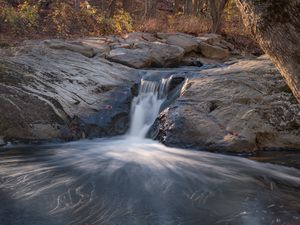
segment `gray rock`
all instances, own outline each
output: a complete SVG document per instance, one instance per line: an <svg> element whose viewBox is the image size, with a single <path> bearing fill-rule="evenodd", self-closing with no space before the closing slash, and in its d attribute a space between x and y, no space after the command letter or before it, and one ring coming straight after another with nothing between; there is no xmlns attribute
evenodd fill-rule
<svg viewBox="0 0 300 225"><path fill-rule="evenodd" d="M93 47L86 45L79 41L77 42L70 42L70 43L58 40L48 40L44 42L46 46L53 49L62 50L66 50L71 51L82 54L83 55L87 57L92 57L96 55L96 52L95 52Z"/></svg>
<svg viewBox="0 0 300 225"><path fill-rule="evenodd" d="M120 48L114 49L107 55L107 59L111 61L116 62L135 68L163 67L168 67L177 66L183 57L184 55L184 50L180 47L175 46L162 43L158 42L138 42L133 45L131 49L125 48Z"/></svg>
<svg viewBox="0 0 300 225"><path fill-rule="evenodd" d="M132 69L97 57L91 58L86 57L81 54L73 54L69 51L63 51L59 48L49 48L48 44L35 43L37 45L31 45L30 50L19 54L14 57L0 57L0 135L7 139L18 140L26 140L59 139L70 140L87 137L97 137L120 134L127 130L128 116L132 96L131 88L137 77L136 72Z"/></svg>
<svg viewBox="0 0 300 225"><path fill-rule="evenodd" d="M96 54L100 56L105 56L108 52L109 54L110 48L108 44L107 45L107 40L104 38L84 38L86 39L81 39L80 42L85 46L87 46L93 48L94 55L95 54Z"/></svg>
<svg viewBox="0 0 300 225"><path fill-rule="evenodd" d="M300 149L300 107L289 90L281 76L273 64L269 60L262 58L255 60L241 60L236 63L223 68L217 68L201 71L204 77L191 79L189 83L190 88L166 110L160 115L160 130L159 139L168 145L202 149L226 151L251 151L264 149L283 148L293 148Z"/></svg>
<svg viewBox="0 0 300 225"><path fill-rule="evenodd" d="M204 42L200 42L199 45L199 49L203 56L204 56L211 59L217 59L224 60L229 58L230 54L231 53L227 50L229 49L222 48L218 46L211 45Z"/></svg>
<svg viewBox="0 0 300 225"><path fill-rule="evenodd" d="M204 42L211 45L216 45L220 44L223 39L221 35L211 33L207 34L204 34L196 38L201 42Z"/></svg>
<svg viewBox="0 0 300 225"><path fill-rule="evenodd" d="M178 46L184 49L185 53L189 53L194 51L197 52L198 50L198 42L195 37L191 36L190 37L186 35L174 34L175 35L171 35L166 38L166 43L172 45Z"/></svg>
<svg viewBox="0 0 300 225"><path fill-rule="evenodd" d="M153 60L151 56L143 49L135 49L121 48L118 48L111 50L109 54L107 55L107 59L111 61L135 68L144 68L151 67Z"/></svg>
<svg viewBox="0 0 300 225"><path fill-rule="evenodd" d="M2 146L6 145L6 143L3 138L4 137L0 137L0 146Z"/></svg>
<svg viewBox="0 0 300 225"><path fill-rule="evenodd" d="M133 43L139 41L146 41L153 42L157 41L157 39L154 34L142 32L135 32L127 34L125 38L126 40L126 42Z"/></svg>

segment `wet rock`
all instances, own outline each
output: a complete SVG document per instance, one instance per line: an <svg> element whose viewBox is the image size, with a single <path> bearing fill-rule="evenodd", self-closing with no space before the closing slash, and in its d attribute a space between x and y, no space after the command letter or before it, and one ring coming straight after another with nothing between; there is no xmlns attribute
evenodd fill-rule
<svg viewBox="0 0 300 225"><path fill-rule="evenodd" d="M137 79L137 74L134 70L124 66L110 62L100 57L89 58L81 54L74 54L70 51L65 51L65 48L49 48L48 44L38 43L26 47L27 51L20 53L13 57L0 57L0 136L8 140L44 140L55 139L72 140L80 138L110 136L124 133L124 129L127 129L126 124L120 125L121 118L128 118L132 96L131 87Z"/></svg>
<svg viewBox="0 0 300 225"><path fill-rule="evenodd" d="M199 57L194 57L190 56L188 57L184 57L182 61L181 60L181 65L184 66L194 66L199 67L203 66L203 63Z"/></svg>
<svg viewBox="0 0 300 225"><path fill-rule="evenodd" d="M290 92L281 76L275 67L268 59L262 58L255 60L242 60L226 67L210 69L201 71L203 78L194 78L189 81L190 88L167 109L160 116L159 139L166 144L172 146L179 146L189 148L205 149L217 151L252 151L264 149L285 148L300 149L300 107Z"/></svg>

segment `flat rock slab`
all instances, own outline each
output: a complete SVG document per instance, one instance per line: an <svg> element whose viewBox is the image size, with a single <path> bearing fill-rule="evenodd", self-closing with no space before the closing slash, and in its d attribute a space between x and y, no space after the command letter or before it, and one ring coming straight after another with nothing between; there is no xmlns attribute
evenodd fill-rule
<svg viewBox="0 0 300 225"><path fill-rule="evenodd" d="M66 50L82 54L83 55L90 58L96 55L96 52L95 52L93 47L86 45L79 41L77 42L66 42L59 40L48 40L44 42L45 45L50 48L60 50Z"/></svg>
<svg viewBox="0 0 300 225"><path fill-rule="evenodd" d="M184 50L180 47L166 44L158 42L137 42L130 48L118 48L111 50L109 54L107 55L107 59L111 61L116 62L135 68L163 67L172 67L177 66L180 62L184 55Z"/></svg>

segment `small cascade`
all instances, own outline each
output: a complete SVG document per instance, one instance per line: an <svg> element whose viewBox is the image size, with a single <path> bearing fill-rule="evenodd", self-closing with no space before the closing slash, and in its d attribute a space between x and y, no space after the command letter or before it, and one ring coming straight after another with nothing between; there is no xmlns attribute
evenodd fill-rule
<svg viewBox="0 0 300 225"><path fill-rule="evenodd" d="M140 88L138 96L134 98L132 103L131 110L131 122L129 132L129 136L141 138L146 138L147 133L157 117L159 113L162 103L167 99L168 90L172 77L168 77L170 78L165 78L159 81L150 81L142 79L141 81Z"/></svg>

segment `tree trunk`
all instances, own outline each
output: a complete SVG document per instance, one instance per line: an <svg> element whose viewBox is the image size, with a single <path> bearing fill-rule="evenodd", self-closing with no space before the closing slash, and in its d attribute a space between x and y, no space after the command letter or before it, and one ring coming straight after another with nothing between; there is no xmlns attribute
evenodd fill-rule
<svg viewBox="0 0 300 225"><path fill-rule="evenodd" d="M80 7L80 0L74 0L74 5L75 9L79 9Z"/></svg>
<svg viewBox="0 0 300 225"><path fill-rule="evenodd" d="M268 54L283 76L299 103L300 103L300 0L282 0L278 1L272 0L255 1L251 0L236 0L238 6L243 16L244 24L256 38L263 50Z"/></svg>
<svg viewBox="0 0 300 225"><path fill-rule="evenodd" d="M123 7L125 11L130 12L131 12L132 6L132 0L123 0Z"/></svg>
<svg viewBox="0 0 300 225"><path fill-rule="evenodd" d="M193 4L194 0L185 0L184 10L184 14L187 15L191 15L193 12Z"/></svg>
<svg viewBox="0 0 300 225"><path fill-rule="evenodd" d="M146 19L155 18L156 16L156 10L157 0L145 0L145 4L144 19Z"/></svg>
<svg viewBox="0 0 300 225"><path fill-rule="evenodd" d="M214 33L219 33L221 28L221 18L225 7L228 1L229 0L220 0L218 5L216 1L217 0L210 0L211 13L212 21L213 22L211 32Z"/></svg>
<svg viewBox="0 0 300 225"><path fill-rule="evenodd" d="M116 7L116 0L112 0L112 1L109 8L110 8L109 15L109 17L113 17L115 15Z"/></svg>
<svg viewBox="0 0 300 225"><path fill-rule="evenodd" d="M194 5L193 9L194 7L193 12L194 16L197 16L199 13L200 4L201 4L200 0L194 0Z"/></svg>
<svg viewBox="0 0 300 225"><path fill-rule="evenodd" d="M178 13L180 11L181 1L179 0L175 0L174 7L175 13Z"/></svg>

